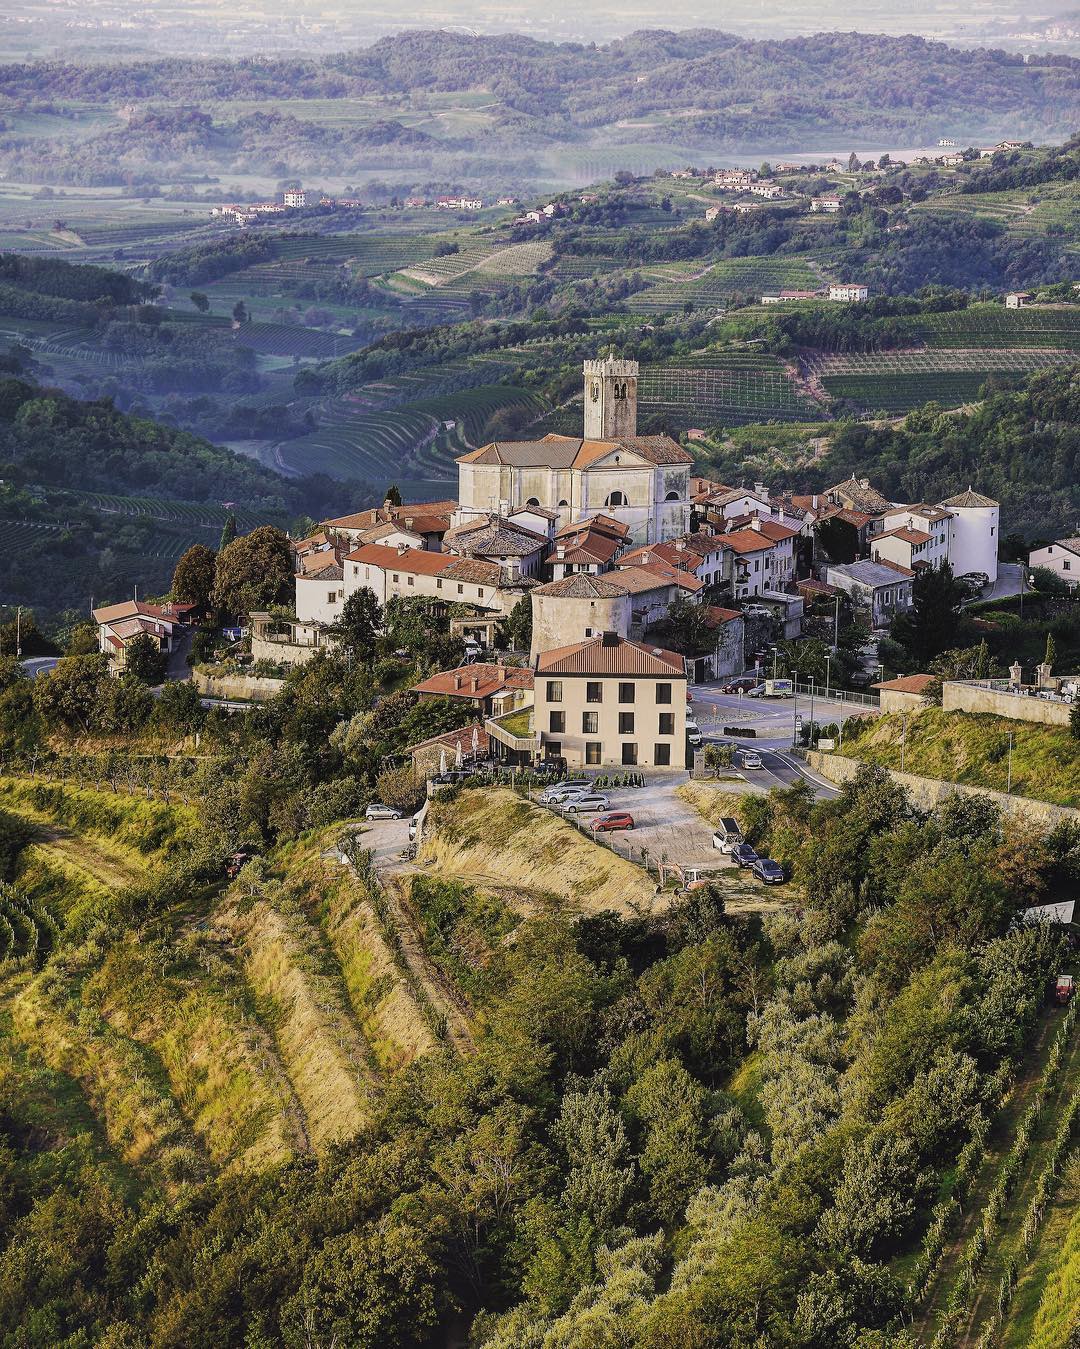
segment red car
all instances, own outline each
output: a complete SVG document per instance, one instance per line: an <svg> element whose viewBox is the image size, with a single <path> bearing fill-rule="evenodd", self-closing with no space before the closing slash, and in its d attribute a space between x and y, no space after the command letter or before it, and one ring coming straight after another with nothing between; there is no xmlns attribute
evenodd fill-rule
<svg viewBox="0 0 1080 1349"><path fill-rule="evenodd" d="M635 827L632 815L625 811L610 811L596 817L591 824L592 831L610 831L627 829L631 830Z"/></svg>

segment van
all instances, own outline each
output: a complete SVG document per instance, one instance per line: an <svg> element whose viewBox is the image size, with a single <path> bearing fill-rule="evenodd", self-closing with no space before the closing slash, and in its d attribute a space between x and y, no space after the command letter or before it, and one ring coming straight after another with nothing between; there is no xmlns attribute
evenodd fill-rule
<svg viewBox="0 0 1080 1349"><path fill-rule="evenodd" d="M736 757L736 766L741 768L750 770L763 768L763 762L759 754L755 751L743 750L738 753Z"/></svg>
<svg viewBox="0 0 1080 1349"><path fill-rule="evenodd" d="M736 845L743 841L741 831L736 820L732 817L722 817L719 821L713 836L713 847L725 853L730 853Z"/></svg>

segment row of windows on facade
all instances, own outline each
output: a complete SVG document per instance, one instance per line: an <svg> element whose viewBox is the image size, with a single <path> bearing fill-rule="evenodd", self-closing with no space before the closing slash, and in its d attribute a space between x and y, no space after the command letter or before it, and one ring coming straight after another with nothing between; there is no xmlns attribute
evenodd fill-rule
<svg viewBox="0 0 1080 1349"><path fill-rule="evenodd" d="M554 734L565 734L567 729L567 713L562 710L554 710L549 713L549 721L548 732ZM581 714L581 733L587 735L599 733L599 713L586 711ZM675 736L675 713L659 713L658 718L658 726L657 733L663 736ZM618 733L622 735L635 734L635 713L622 711L618 715Z"/></svg>
<svg viewBox="0 0 1080 1349"><path fill-rule="evenodd" d="M590 703L603 703L604 686L602 681L586 681L586 701ZM562 680L547 680L546 685L546 702L563 702L564 689ZM618 686L618 703L635 703L637 685L633 682L620 682ZM669 705L672 701L672 684L668 682L656 682L655 687L655 703Z"/></svg>
<svg viewBox="0 0 1080 1349"><path fill-rule="evenodd" d="M608 507L625 507L631 505L625 493L620 490L614 490L605 499L604 505ZM665 501L670 502L683 500L682 495L676 491L669 491L665 497ZM540 501L534 497L530 497L525 503L525 508L540 507ZM559 508L569 507L566 499L561 499L558 503Z"/></svg>
<svg viewBox="0 0 1080 1349"><path fill-rule="evenodd" d="M664 743L658 743L653 746L652 763L656 766L665 767L671 765L671 745ZM602 742L588 742L585 746L585 764L590 765L599 765L604 762ZM637 744L632 742L623 742L621 746L621 764L629 766L636 765L639 761ZM560 742L550 741L545 743L545 749L548 757L556 758L561 756L562 746Z"/></svg>
<svg viewBox="0 0 1080 1349"><path fill-rule="evenodd" d="M478 599L484 598L485 592L484 587L476 587L476 595ZM392 583L400 584L400 573L391 573ZM456 594L464 594L465 588L464 583L457 583ZM408 575L406 579L408 586L415 586L415 576ZM443 589L443 579L437 577L435 583L438 590ZM370 567L365 566L365 579L370 579ZM359 566L354 566L354 575L359 575ZM331 602L333 599L333 594L331 594Z"/></svg>

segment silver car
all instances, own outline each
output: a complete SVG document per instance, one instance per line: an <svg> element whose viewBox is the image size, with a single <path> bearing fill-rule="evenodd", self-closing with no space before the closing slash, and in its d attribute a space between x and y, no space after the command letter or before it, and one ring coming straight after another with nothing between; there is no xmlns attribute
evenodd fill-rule
<svg viewBox="0 0 1080 1349"><path fill-rule="evenodd" d="M609 809L608 797L600 794L586 794L575 796L567 800L564 808L567 813L582 813L605 812Z"/></svg>

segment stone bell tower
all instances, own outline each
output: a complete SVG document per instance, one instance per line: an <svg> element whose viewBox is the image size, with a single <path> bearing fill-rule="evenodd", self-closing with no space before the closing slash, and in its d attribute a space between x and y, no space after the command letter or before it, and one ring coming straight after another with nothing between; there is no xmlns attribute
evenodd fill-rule
<svg viewBox="0 0 1080 1349"><path fill-rule="evenodd" d="M636 360L618 359L610 355L603 359L583 361L585 399L584 434L586 439L608 440L635 436L637 432L637 382L639 367Z"/></svg>

